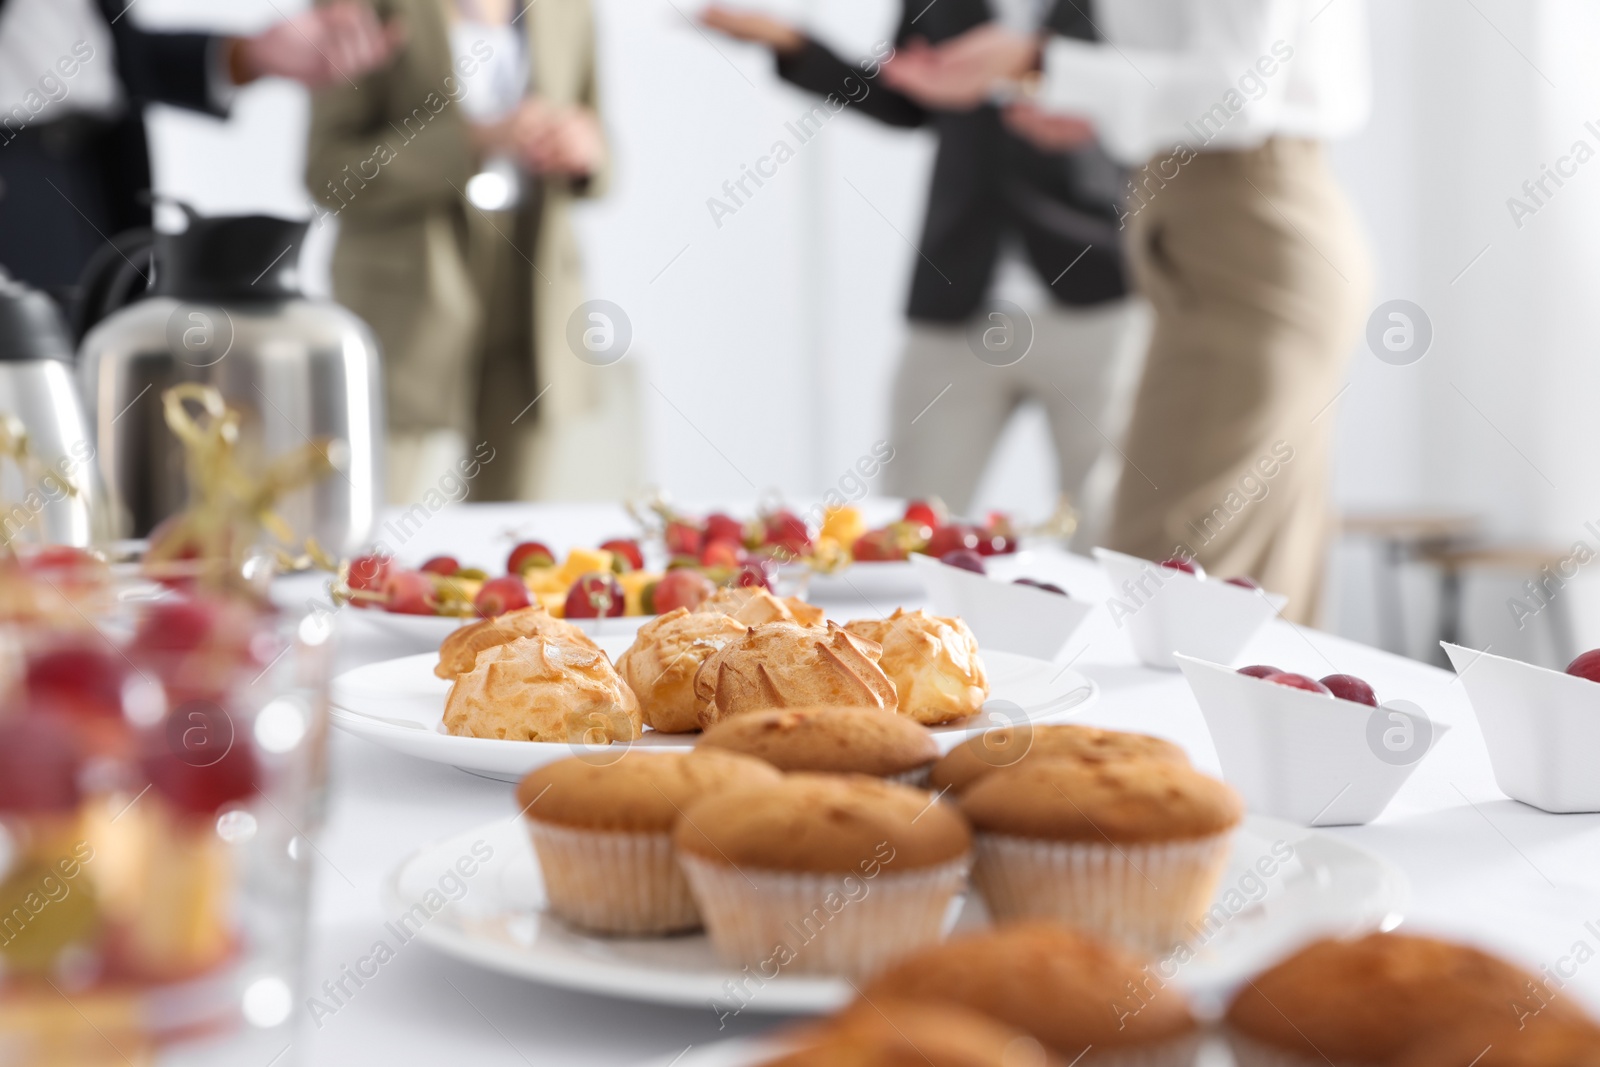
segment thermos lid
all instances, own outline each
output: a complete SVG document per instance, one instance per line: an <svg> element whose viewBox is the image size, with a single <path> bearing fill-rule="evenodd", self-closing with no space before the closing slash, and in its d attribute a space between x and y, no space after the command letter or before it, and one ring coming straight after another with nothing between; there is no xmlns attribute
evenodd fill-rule
<svg viewBox="0 0 1600 1067"><path fill-rule="evenodd" d="M297 261L309 223L261 215L202 217L188 209L188 228L178 233L158 234L156 292L182 300L219 302L286 299L301 295Z"/></svg>
<svg viewBox="0 0 1600 1067"><path fill-rule="evenodd" d="M73 346L64 321L55 303L43 293L29 287L0 270L0 363L30 362L41 360L53 360L71 363L74 357Z"/></svg>

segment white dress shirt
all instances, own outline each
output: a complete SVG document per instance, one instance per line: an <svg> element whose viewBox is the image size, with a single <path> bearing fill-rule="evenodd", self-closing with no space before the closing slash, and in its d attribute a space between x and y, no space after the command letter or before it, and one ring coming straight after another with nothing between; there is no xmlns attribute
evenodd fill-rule
<svg viewBox="0 0 1600 1067"><path fill-rule="evenodd" d="M1328 140L1353 133L1365 123L1372 104L1365 0L1096 0L1091 12L1104 44L1054 37L1046 48L1039 103L1048 108L1082 116L1094 123L1107 150L1125 164L1137 165L1182 146L1197 150L1252 148L1277 135Z"/></svg>
<svg viewBox="0 0 1600 1067"><path fill-rule="evenodd" d="M54 119L69 111L106 116L116 113L122 105L122 95L116 74L110 34L100 11L92 0L8 0L0 17L0 112L11 119L11 130Z"/></svg>

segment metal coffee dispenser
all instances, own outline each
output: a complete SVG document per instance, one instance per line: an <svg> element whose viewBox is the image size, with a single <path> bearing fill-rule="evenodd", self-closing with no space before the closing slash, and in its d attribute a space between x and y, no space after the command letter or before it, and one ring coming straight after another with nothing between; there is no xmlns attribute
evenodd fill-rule
<svg viewBox="0 0 1600 1067"><path fill-rule="evenodd" d="M330 552L347 553L361 546L372 528L381 493L383 417L379 354L374 336L360 319L335 303L307 298L299 286L298 259L308 224L265 216L203 217L184 207L189 225L180 233L141 231L123 235L85 273L80 382L94 428L101 474L122 536L143 537L185 503L184 453L163 419L162 392L181 381L208 384L244 413L240 449L268 460L326 438L336 474L284 497L278 511L296 534L313 536Z"/></svg>

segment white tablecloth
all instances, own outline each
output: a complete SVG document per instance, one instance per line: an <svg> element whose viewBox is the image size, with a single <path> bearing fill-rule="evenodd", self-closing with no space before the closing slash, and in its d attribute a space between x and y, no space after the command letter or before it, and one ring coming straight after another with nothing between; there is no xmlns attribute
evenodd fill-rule
<svg viewBox="0 0 1600 1067"><path fill-rule="evenodd" d="M1467 939L1518 960L1535 972L1571 957L1579 941L1600 954L1600 895L1600 815L1550 815L1509 800L1496 788L1480 730L1454 675L1316 631L1274 623L1240 657L1318 675L1340 671L1366 677L1385 698L1407 698L1453 728L1376 823L1328 831L1386 857L1406 872L1414 889L1405 928ZM415 944L405 946L335 1014L307 1027L310 1064L622 1065L670 1059L687 1048L759 1031L777 1021L747 1013L720 1030L713 1011L674 1009L565 992L484 972ZM366 955L384 932L380 888L395 867L421 845L513 813L512 787L398 755L335 731L332 747L330 816L322 838L314 904L311 973L315 985ZM395 528L380 536L408 564L447 551L469 565L499 566L514 539L543 539L558 551L625 533L632 525L619 507L484 505L444 509L400 537ZM1217 774L1216 753L1182 676L1138 667L1124 637L1101 611L1076 666L1100 684L1103 696L1076 721L1159 734L1184 745L1198 767ZM1094 563L1049 550L1034 552L1031 573L1063 584L1078 598L1104 599L1108 588ZM352 610L341 628L341 664L348 667L395 654ZM1563 992L1600 1011L1600 958L1579 967ZM842 620L899 605L824 602Z"/></svg>

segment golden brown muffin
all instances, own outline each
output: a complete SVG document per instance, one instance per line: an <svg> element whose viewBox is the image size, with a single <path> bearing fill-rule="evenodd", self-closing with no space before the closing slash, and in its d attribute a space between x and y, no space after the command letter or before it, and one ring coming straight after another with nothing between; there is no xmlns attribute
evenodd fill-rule
<svg viewBox="0 0 1600 1067"><path fill-rule="evenodd" d="M640 753L629 759L600 763L577 757L539 768L521 780L516 795L537 855L551 913L577 927L604 934L653 935L697 928L702 922L672 845L671 830L683 807L718 790L774 782L781 777L775 769L758 760L728 752L709 751L704 753Z"/></svg>
<svg viewBox="0 0 1600 1067"><path fill-rule="evenodd" d="M1103 1050L1153 1047L1195 1039L1199 1030L1182 992L1174 986L1164 985L1142 958L1058 924L1028 921L952 940L903 958L861 991L868 1004L893 999L960 1005L1021 1030L1068 1057L1077 1057L1088 1045Z"/></svg>
<svg viewBox="0 0 1600 1067"><path fill-rule="evenodd" d="M597 744L638 739L642 732L642 717L636 697L618 675L603 651L541 638L520 638L480 652L474 669L457 677L447 697L443 724L451 735L494 739Z"/></svg>
<svg viewBox="0 0 1600 1067"><path fill-rule="evenodd" d="M898 700L893 684L877 663L881 649L830 622L825 632L791 623L773 623L754 628L707 659L697 672L694 685L696 698L702 702L700 722L703 729L734 715L772 708L842 705L896 710Z"/></svg>
<svg viewBox="0 0 1600 1067"><path fill-rule="evenodd" d="M730 788L766 786L777 783L783 775L762 760L731 752L708 750L689 752L639 752L630 758L604 763L573 757L539 767L524 777L517 787L516 800L526 819L578 829L630 832L671 831L684 809L703 796Z"/></svg>
<svg viewBox="0 0 1600 1067"><path fill-rule="evenodd" d="M1469 1024L1459 1032L1438 1034L1419 1044L1409 1053L1397 1061L1397 1067L1600 1067L1600 1027L1594 1023L1547 1019L1542 1012L1521 1024L1505 1020L1492 1024Z"/></svg>
<svg viewBox="0 0 1600 1067"><path fill-rule="evenodd" d="M779 708L735 716L712 726L699 741L696 749L721 748L757 757L786 772L856 773L892 779L926 769L938 756L938 746L929 730L903 717L879 709L851 707Z"/></svg>
<svg viewBox="0 0 1600 1067"><path fill-rule="evenodd" d="M982 777L960 797L959 805L976 829L1005 835L1059 841L1162 842L1211 836L1234 828L1243 816L1243 804L1232 788L1183 764L1146 760L1094 765L1063 758L1030 760L1017 767Z"/></svg>
<svg viewBox="0 0 1600 1067"><path fill-rule="evenodd" d="M775 784L717 792L687 807L673 834L681 866L704 918L713 948L728 964L768 976L778 973L868 975L908 952L940 939L951 902L965 884L971 838L965 822L955 810L924 791L860 775L824 775L791 773Z"/></svg>
<svg viewBox="0 0 1600 1067"><path fill-rule="evenodd" d="M784 776L780 782L721 792L688 807L674 834L681 851L718 863L762 870L826 872L855 872L866 861L892 854L889 864L896 872L937 865L963 857L970 850L971 834L961 814L926 791L865 776L798 773Z"/></svg>
<svg viewBox="0 0 1600 1067"><path fill-rule="evenodd" d="M1036 1040L989 1017L949 1003L935 1005L887 998L853 1005L838 1016L792 1034L790 1040L800 1046L796 1051L766 1063L763 1067L1058 1067L1060 1062L1048 1054Z"/></svg>
<svg viewBox="0 0 1600 1067"><path fill-rule="evenodd" d="M1443 1037L1496 1018L1513 1018L1514 1006L1533 1002L1528 983L1537 981L1521 968L1474 948L1421 936L1379 933L1352 940L1318 940L1254 979L1237 994L1226 1015L1233 1036L1283 1054L1293 1053L1311 1060L1388 1064L1411 1052L1436 1046ZM1540 1025L1584 1024L1582 1013L1566 998L1551 1001L1540 1013Z"/></svg>
<svg viewBox="0 0 1600 1067"><path fill-rule="evenodd" d="M1188 766L1189 760L1181 747L1157 737L1074 724L1058 724L996 728L968 740L947 753L930 771L930 786L960 793L982 777L994 771L1019 765L1025 759L1069 758L1088 764L1102 764L1140 758Z"/></svg>
<svg viewBox="0 0 1600 1067"><path fill-rule="evenodd" d="M745 633L746 628L730 616L719 612L701 613L679 608L642 626L632 646L618 659L617 670L639 699L645 723L658 731L672 733L699 731L699 717L702 707L694 692L694 677L701 664L713 654Z"/></svg>
<svg viewBox="0 0 1600 1067"><path fill-rule="evenodd" d="M759 626L774 622L791 622L806 626L820 625L824 614L822 610L798 598L780 599L765 589L755 586L745 587L722 587L694 610L698 612L720 613L731 616L746 626Z"/></svg>
<svg viewBox="0 0 1600 1067"><path fill-rule="evenodd" d="M485 649L505 644L520 637L542 637L564 641L591 649L599 648L582 629L572 623L554 617L541 605L535 605L461 626L449 634L441 643L439 662L434 669L436 676L448 680L473 669L478 654Z"/></svg>
<svg viewBox="0 0 1600 1067"><path fill-rule="evenodd" d="M975 636L961 619L932 616L921 610L908 612L898 608L890 618L879 620L857 620L846 624L846 630L883 647L879 664L894 683L898 696L900 713L928 726L969 718L981 710L990 688Z"/></svg>

